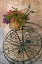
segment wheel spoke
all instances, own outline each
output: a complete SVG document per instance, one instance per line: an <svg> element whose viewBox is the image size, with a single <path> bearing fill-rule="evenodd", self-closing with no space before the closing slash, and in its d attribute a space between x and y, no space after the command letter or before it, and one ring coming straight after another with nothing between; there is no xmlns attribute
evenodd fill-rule
<svg viewBox="0 0 42 64"><path fill-rule="evenodd" d="M25 52L28 58L29 58L29 54L28 56L26 49Z"/></svg>

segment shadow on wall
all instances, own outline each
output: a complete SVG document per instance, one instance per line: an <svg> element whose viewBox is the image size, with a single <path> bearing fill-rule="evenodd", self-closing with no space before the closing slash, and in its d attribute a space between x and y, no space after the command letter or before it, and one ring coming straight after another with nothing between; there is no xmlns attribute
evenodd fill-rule
<svg viewBox="0 0 42 64"><path fill-rule="evenodd" d="M2 45L4 37L4 29L0 27L0 48L2 48Z"/></svg>
<svg viewBox="0 0 42 64"><path fill-rule="evenodd" d="M0 64L10 64L5 58L3 54L3 47L2 49L3 44L4 34L4 29L0 27Z"/></svg>

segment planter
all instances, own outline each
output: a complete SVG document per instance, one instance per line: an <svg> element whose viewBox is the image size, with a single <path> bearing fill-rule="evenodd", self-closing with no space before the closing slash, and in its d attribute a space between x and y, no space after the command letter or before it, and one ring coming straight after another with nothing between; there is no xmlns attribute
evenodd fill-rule
<svg viewBox="0 0 42 64"><path fill-rule="evenodd" d="M18 29L21 25L16 22L12 22L9 24L12 29L15 28L13 29Z"/></svg>
<svg viewBox="0 0 42 64"><path fill-rule="evenodd" d="M22 25L23 24L25 24L26 20L23 21L22 24L20 24L15 21L16 22L10 22L9 25L12 29L19 29Z"/></svg>

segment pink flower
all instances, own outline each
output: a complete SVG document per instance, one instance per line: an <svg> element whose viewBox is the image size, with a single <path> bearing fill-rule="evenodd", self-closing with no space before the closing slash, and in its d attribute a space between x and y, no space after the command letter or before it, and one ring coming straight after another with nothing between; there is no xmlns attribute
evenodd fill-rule
<svg viewBox="0 0 42 64"><path fill-rule="evenodd" d="M13 6L12 8L14 8Z"/></svg>
<svg viewBox="0 0 42 64"><path fill-rule="evenodd" d="M30 17L27 17L27 20L30 20Z"/></svg>

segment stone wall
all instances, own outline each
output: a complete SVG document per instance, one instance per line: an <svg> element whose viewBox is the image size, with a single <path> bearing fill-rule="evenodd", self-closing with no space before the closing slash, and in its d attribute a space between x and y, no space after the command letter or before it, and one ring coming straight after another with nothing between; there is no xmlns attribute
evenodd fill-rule
<svg viewBox="0 0 42 64"><path fill-rule="evenodd" d="M21 11L26 12L27 9L29 4L31 5L31 10L34 10L36 12L32 14L30 14L29 18L30 16L30 18L29 22L33 22L38 24L42 26L42 0L0 0L0 27L2 27L5 31L4 32L6 36L6 33L10 30L8 25L2 23L3 19L3 15L6 14L4 13L10 9L13 9L10 7L14 6L12 7L18 7L16 8L23 10ZM38 28L37 31L38 29L41 34L42 34L42 29ZM37 28L36 25L35 28ZM40 30L41 30L41 31L40 32Z"/></svg>

